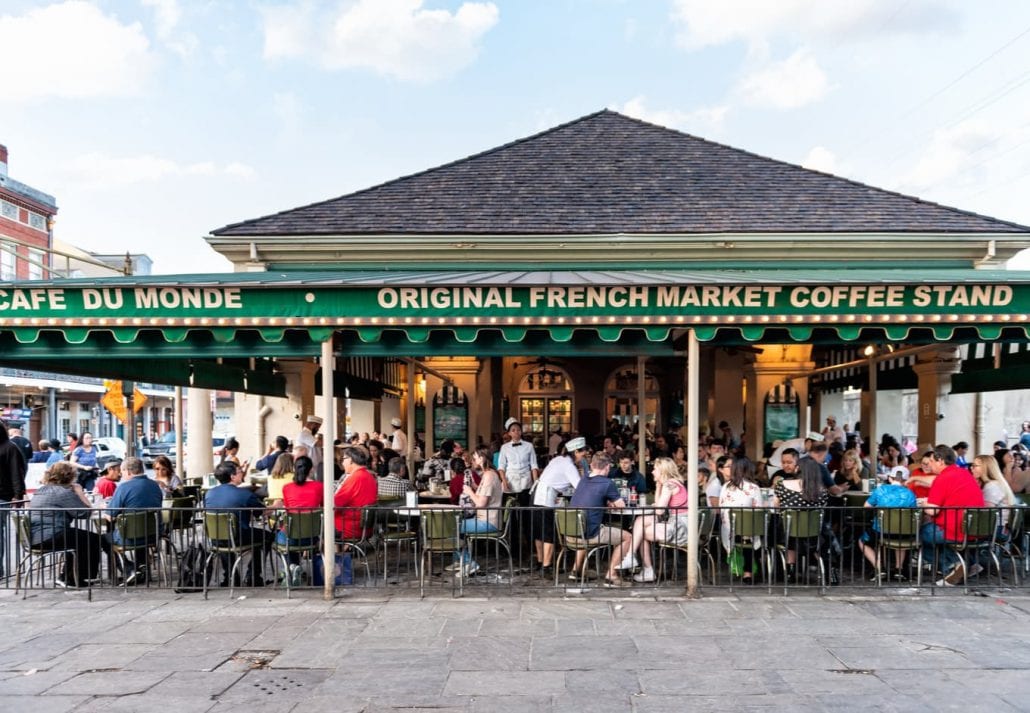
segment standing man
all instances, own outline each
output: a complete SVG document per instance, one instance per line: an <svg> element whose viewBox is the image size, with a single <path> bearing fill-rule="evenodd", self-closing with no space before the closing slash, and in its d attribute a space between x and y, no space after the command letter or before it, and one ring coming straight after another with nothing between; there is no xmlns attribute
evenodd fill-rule
<svg viewBox="0 0 1030 713"><path fill-rule="evenodd" d="M822 436L827 444L834 441L838 442L843 446L846 442L846 434L843 429L839 427L835 416L831 415L826 418L826 425L822 432Z"/></svg>
<svg viewBox="0 0 1030 713"><path fill-rule="evenodd" d="M952 447L956 455L956 465L962 468L969 468L969 464L965 457L969 447L968 443L964 441L960 441Z"/></svg>
<svg viewBox="0 0 1030 713"><path fill-rule="evenodd" d="M402 428L402 422L400 418L394 417L390 421L392 429L391 448L401 457L406 458L408 453L408 446L407 437Z"/></svg>
<svg viewBox="0 0 1030 713"><path fill-rule="evenodd" d="M255 463L254 468L259 471L270 471L274 465L279 456L286 452L289 448L289 442L286 437L281 435L276 437L274 443L270 444L265 456L261 458Z"/></svg>
<svg viewBox="0 0 1030 713"><path fill-rule="evenodd" d="M530 504L530 489L539 476L539 468L534 447L530 442L522 440L522 426L518 420L512 417L505 421L505 430L511 439L500 448L498 462L498 470L504 491L516 495L519 508L527 508ZM527 546L534 538L531 533L532 521L529 517L523 517L523 511L516 510L515 532L519 534L514 543L518 549L520 558L523 551L523 546Z"/></svg>
<svg viewBox="0 0 1030 713"><path fill-rule="evenodd" d="M11 422L9 425L9 433L10 441L19 448L27 464L31 461L33 456L33 448L31 442L23 435L21 422Z"/></svg>
<svg viewBox="0 0 1030 713"><path fill-rule="evenodd" d="M10 441L10 437L5 423L0 420L0 577L6 576L4 559L7 548L7 525L9 517L9 510L13 501L22 501L25 496L25 478L27 471L27 463L20 449Z"/></svg>
<svg viewBox="0 0 1030 713"><path fill-rule="evenodd" d="M314 473L321 475L321 465L323 461L322 437L318 432L323 421L321 417L311 415L305 416L305 424L295 442L299 445L307 446L308 450L308 457L312 459ZM321 481L321 476L316 479Z"/></svg>

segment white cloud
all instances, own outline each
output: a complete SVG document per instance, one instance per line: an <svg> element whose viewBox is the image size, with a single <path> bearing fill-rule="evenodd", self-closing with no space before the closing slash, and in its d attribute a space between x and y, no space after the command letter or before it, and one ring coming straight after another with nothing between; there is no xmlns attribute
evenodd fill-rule
<svg viewBox="0 0 1030 713"><path fill-rule="evenodd" d="M836 154L830 150L822 146L815 146L808 153L800 164L805 168L832 174L841 175L842 167L838 162Z"/></svg>
<svg viewBox="0 0 1030 713"><path fill-rule="evenodd" d="M975 169L999 147L1015 141L1016 135L1010 134L996 125L980 121L967 121L948 128L937 130L933 135L926 149L909 171L901 176L899 182L903 189L909 191L920 191L945 183L953 190L963 184L968 185L978 179Z"/></svg>
<svg viewBox="0 0 1030 713"><path fill-rule="evenodd" d="M893 33L918 33L954 27L958 17L953 8L940 0L914 0L901 4L896 0L850 0L843 2L814 0L672 0L671 18L677 29L677 40L680 45L691 50L737 41L761 43L775 36L788 36L810 43L820 40L834 42L851 41Z"/></svg>
<svg viewBox="0 0 1030 713"><path fill-rule="evenodd" d="M22 15L0 15L0 65L16 71L4 72L0 101L18 102L49 97L75 98L135 94L142 88L155 61L140 23L124 24L115 17L106 15L92 4L78 0L70 1L31 10Z"/></svg>
<svg viewBox="0 0 1030 713"><path fill-rule="evenodd" d="M154 9L156 35L163 44L180 56L187 57L195 53L199 46L199 39L191 32L178 32L179 27L182 16L182 11L177 0L141 0L143 5Z"/></svg>
<svg viewBox="0 0 1030 713"><path fill-rule="evenodd" d="M210 161L182 164L170 159L147 154L138 156L116 157L97 152L76 156L63 166L61 172L66 179L81 190L108 190L143 183L153 183L173 178L226 176L247 179L253 178L256 172L246 164L235 162L222 166Z"/></svg>
<svg viewBox="0 0 1030 713"><path fill-rule="evenodd" d="M805 48L800 48L785 60L770 63L752 73L739 82L735 90L746 103L758 106L765 106L781 109L793 109L813 103L819 100L829 91L830 87L827 77L812 54Z"/></svg>
<svg viewBox="0 0 1030 713"><path fill-rule="evenodd" d="M725 105L706 107L690 111L685 111L673 109L653 109L646 106L646 96L637 96L614 108L616 111L648 122L697 134L704 133L706 129L715 130L721 128L729 107Z"/></svg>
<svg viewBox="0 0 1030 713"><path fill-rule="evenodd" d="M381 74L409 81L428 82L453 74L471 63L478 56L481 38L498 22L499 10L492 2L465 2L455 11L425 9L423 0L356 0L343 4L334 12L328 12L312 3L303 1L264 9L265 59L307 58L327 69L368 69Z"/></svg>

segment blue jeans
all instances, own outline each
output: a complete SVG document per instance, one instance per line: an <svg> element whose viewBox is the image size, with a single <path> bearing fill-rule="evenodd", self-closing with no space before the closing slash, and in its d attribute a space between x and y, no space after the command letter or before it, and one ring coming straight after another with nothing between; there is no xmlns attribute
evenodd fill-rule
<svg viewBox="0 0 1030 713"><path fill-rule="evenodd" d="M958 555L944 545L955 542L945 538L943 530L937 525L933 523L925 523L920 529L924 560L934 563L936 562L936 552L940 549L942 569L946 572L961 560Z"/></svg>
<svg viewBox="0 0 1030 713"><path fill-rule="evenodd" d="M474 518L465 518L460 524L459 532L462 534L475 534L497 532L499 529L487 521ZM466 549L460 553L455 553L456 560L460 559L465 562L469 562L470 557Z"/></svg>

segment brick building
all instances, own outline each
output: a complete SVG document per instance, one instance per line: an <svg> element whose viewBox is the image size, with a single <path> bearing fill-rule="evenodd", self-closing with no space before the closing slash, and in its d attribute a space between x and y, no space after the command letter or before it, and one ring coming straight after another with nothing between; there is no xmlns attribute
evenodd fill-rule
<svg viewBox="0 0 1030 713"><path fill-rule="evenodd" d="M49 278L50 252L52 245L52 223L58 209L54 197L11 178L8 172L8 149L0 144L0 281Z"/></svg>

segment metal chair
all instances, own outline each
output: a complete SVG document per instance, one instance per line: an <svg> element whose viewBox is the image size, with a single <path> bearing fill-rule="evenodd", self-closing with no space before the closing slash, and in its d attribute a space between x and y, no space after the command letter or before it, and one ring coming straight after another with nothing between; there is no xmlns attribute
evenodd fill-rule
<svg viewBox="0 0 1030 713"><path fill-rule="evenodd" d="M517 498L509 497L505 499L501 515L501 528L494 532L468 533L465 536L467 548L472 551L476 543L481 542L493 543L495 550L495 559L499 559L499 554L501 546L505 549L509 562L509 590L513 588L514 571L513 560L508 538L512 510L517 502Z"/></svg>
<svg viewBox="0 0 1030 713"><path fill-rule="evenodd" d="M720 507L722 517L730 516L730 541L734 546L751 547L758 555L759 564L763 570L771 590L772 578L771 574L772 568L771 553L768 547L768 536L769 512L763 508ZM733 575L730 571L730 580L732 585ZM759 546L755 547L756 542Z"/></svg>
<svg viewBox="0 0 1030 713"><path fill-rule="evenodd" d="M425 597L425 582L427 571L431 571L433 554L446 555L453 555L460 552L462 548L460 536L460 511L426 509L421 513L420 524L420 560L419 573L420 597ZM459 596L463 594L463 578L459 569L459 576L455 577L459 588Z"/></svg>
<svg viewBox="0 0 1030 713"><path fill-rule="evenodd" d="M372 582L370 567L367 554L368 549L376 550L376 510L372 507L362 507L360 521L360 538L344 538L337 536L336 541L337 546L348 549L360 557L366 572L366 586L371 586Z"/></svg>
<svg viewBox="0 0 1030 713"><path fill-rule="evenodd" d="M195 528L196 508L196 499L191 496L184 496L170 499L162 511L162 520L164 527L161 537L178 561L180 554L189 545L186 541L187 533L192 534ZM178 533L178 546L172 539Z"/></svg>
<svg viewBox="0 0 1030 713"><path fill-rule="evenodd" d="M713 537L716 518L714 512L708 507L699 508L698 517L698 575L703 575L702 557L707 559L711 584L715 587L716 579L716 561L709 548ZM678 560L680 553L688 556L688 543L678 544L674 542L658 541L657 545L659 558L659 567L655 582L656 588L666 573L667 555L670 551L673 556L673 562L672 569L674 577L678 569Z"/></svg>
<svg viewBox="0 0 1030 713"><path fill-rule="evenodd" d="M142 552L144 563L133 560L133 564L136 570L145 565L148 576L151 570L151 553L163 579L162 583L168 585L171 579L168 561L160 552L162 511L138 511L122 512L114 517L114 530L111 540L111 555L116 557L123 571L127 571L127 566L129 562L128 553L132 552L137 559Z"/></svg>
<svg viewBox="0 0 1030 713"><path fill-rule="evenodd" d="M899 508L878 509L876 516L879 527L879 543L876 549L876 572L883 572L882 557L887 552L910 552L916 555L917 586L921 586L923 560L920 535L920 529L922 514L919 509ZM881 577L877 576L877 587L882 586ZM912 569L911 556L908 561L910 574Z"/></svg>
<svg viewBox="0 0 1030 713"><path fill-rule="evenodd" d="M776 545L776 550L779 555L784 571L787 571L787 551L796 551L798 571L807 571L808 558L813 554L819 569L819 586L824 588L826 581L826 574L822 557L819 551L823 517L822 508L806 508L804 509L785 509L780 512L784 525L785 541ZM784 594L787 595L788 585L787 578L784 577Z"/></svg>
<svg viewBox="0 0 1030 713"><path fill-rule="evenodd" d="M1017 543L1023 531L1024 519L1024 507L1012 507L1009 524L1009 538L1005 541L998 540L995 545L995 551L999 556L999 560L1004 557L1008 558L1012 567L1014 585L1019 586L1020 582L1019 578L1017 560L1025 559L1025 553Z"/></svg>
<svg viewBox="0 0 1030 713"><path fill-rule="evenodd" d="M949 542L944 546L958 554L966 573L965 584L968 585L968 574L970 567L968 555L973 553L977 560L982 552L989 554L998 572L999 585L1002 584L1001 577L1001 566L995 550L997 539L997 530L1001 521L1001 512L993 508L967 508L963 515L963 527L962 540L955 542Z"/></svg>
<svg viewBox="0 0 1030 713"><path fill-rule="evenodd" d="M600 571L599 553L611 547L611 545L589 540L585 535L586 528L584 511L579 509L557 508L555 512L555 520L557 533L559 541L559 549L556 557L555 576L555 586L558 586L559 563L564 562L564 557L567 552L586 551L583 565L579 572L579 583L581 588L585 586L585 574L591 558L595 558L595 570Z"/></svg>
<svg viewBox="0 0 1030 713"><path fill-rule="evenodd" d="M256 542L246 543L237 542L239 531L236 513L228 512L204 512L204 528L208 543L208 555L204 564L204 571L208 572L213 558L217 556L229 558L232 562L228 572L229 598L233 598L236 576L247 553L255 556L254 550L260 548L261 544ZM203 595L207 600L208 584L208 577L204 576Z"/></svg>
<svg viewBox="0 0 1030 713"><path fill-rule="evenodd" d="M56 513L7 510L9 511L0 511L0 517L9 516L14 520L18 550L21 554L16 573L16 584L15 595L21 589L23 598L27 597L28 586L22 588L22 577L27 562L28 579L27 584L31 585L33 569L38 567L39 578L38 583L42 587L44 583L44 571L48 557L51 563L51 570L63 566L65 557L75 556L75 550L72 546L59 549L46 549L37 545L31 545L31 534L30 519L31 515L54 517ZM0 546L6 546L3 542Z"/></svg>
<svg viewBox="0 0 1030 713"><path fill-rule="evenodd" d="M391 545L395 546L399 562L401 547L410 547L413 555L417 574L419 566L418 550L419 534L418 530L411 527L411 518L398 515L391 517L393 513L391 509L378 509L377 522L379 528L377 545L382 549L383 564L382 569L384 584L389 584L388 575L389 549ZM378 505L382 508L382 500Z"/></svg>
<svg viewBox="0 0 1030 713"><path fill-rule="evenodd" d="M292 586L289 557L290 554L296 554L312 556L319 550L323 524L323 512L318 510L304 512L286 513L283 530L287 539L287 543L281 543L277 537L273 544L273 551L278 555L283 567L284 579L289 600Z"/></svg>

